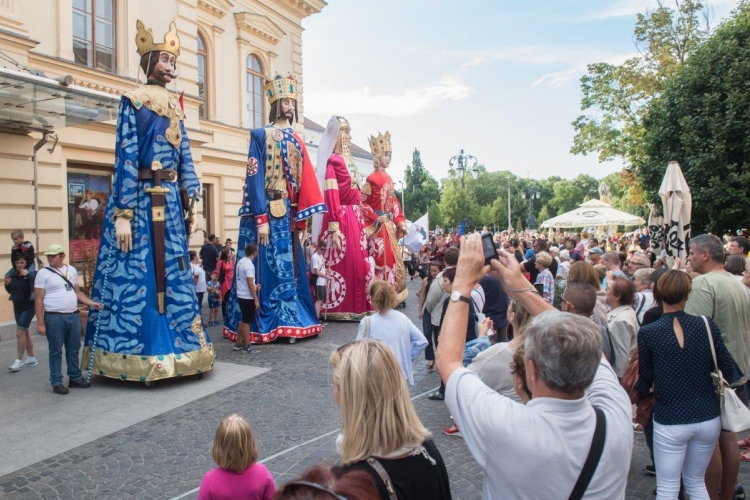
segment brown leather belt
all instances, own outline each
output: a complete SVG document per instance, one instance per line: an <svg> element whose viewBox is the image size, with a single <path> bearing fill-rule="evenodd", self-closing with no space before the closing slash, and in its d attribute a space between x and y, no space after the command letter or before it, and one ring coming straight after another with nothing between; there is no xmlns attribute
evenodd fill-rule
<svg viewBox="0 0 750 500"><path fill-rule="evenodd" d="M266 193L267 199L271 201L283 199L287 199L288 197L288 192L286 191L272 190L266 190Z"/></svg>
<svg viewBox="0 0 750 500"><path fill-rule="evenodd" d="M161 182L176 182L177 178L177 172L174 170L169 170L165 169L161 171ZM138 180L140 181L153 180L154 176L154 171L150 169L144 168L138 170Z"/></svg>

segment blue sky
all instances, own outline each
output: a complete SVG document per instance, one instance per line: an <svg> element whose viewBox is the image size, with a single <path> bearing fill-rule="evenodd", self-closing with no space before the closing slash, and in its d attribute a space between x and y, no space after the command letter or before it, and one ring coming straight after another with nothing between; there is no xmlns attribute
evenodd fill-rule
<svg viewBox="0 0 750 500"><path fill-rule="evenodd" d="M368 149L368 135L391 131L394 150L390 173L395 181L400 180L416 146L420 151L424 165L438 180L448 175L448 161L463 148L491 171L510 170L516 175L542 178L557 174L570 179L582 173L600 177L621 169L620 162L599 163L595 155L582 156L569 153L574 133L571 123L580 113L580 79L589 63L606 62L617 64L636 54L632 35L637 13L656 7L656 0L538 0L525 2L502 0L328 0L328 7L303 21L304 114L324 126L332 114L347 116L351 125L354 143ZM729 15L737 0L709 0L715 24Z"/></svg>

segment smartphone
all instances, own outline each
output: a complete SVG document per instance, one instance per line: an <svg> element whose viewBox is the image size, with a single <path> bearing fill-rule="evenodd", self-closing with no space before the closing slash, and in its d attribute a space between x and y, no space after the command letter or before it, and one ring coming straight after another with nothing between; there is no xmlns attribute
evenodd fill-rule
<svg viewBox="0 0 750 500"><path fill-rule="evenodd" d="M498 259L498 255L495 246L492 233L488 232L482 233L482 246L485 259L485 265L489 265L492 259Z"/></svg>

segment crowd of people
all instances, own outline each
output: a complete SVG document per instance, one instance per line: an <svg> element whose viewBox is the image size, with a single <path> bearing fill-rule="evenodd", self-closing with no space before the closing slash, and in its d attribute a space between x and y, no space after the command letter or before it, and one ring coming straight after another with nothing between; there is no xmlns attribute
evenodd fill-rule
<svg viewBox="0 0 750 500"><path fill-rule="evenodd" d="M750 279L746 278L750 243L742 236L723 241L712 235L694 236L684 269L677 258L669 269L666 257L654 254L637 236L626 242L601 241L576 234L552 238L504 232L495 236L498 259L486 266L478 233L459 240L451 235L434 235L415 259L414 273L423 280L417 294L421 331L402 314L393 310L397 303L395 288L375 279L369 287L376 313L360 321L357 340L336 350L330 357L334 376L334 397L342 413L342 429L336 444L341 464L330 470L317 466L279 489L274 498L300 498L303 491L311 498L338 498L344 490L349 498L450 498L447 472L434 442L415 414L407 391L413 380L412 364L424 349L428 369L438 368L442 387L428 399L445 401L454 421L444 432L462 437L485 473L483 498L553 498L568 490L573 498L624 498L635 432L645 432L653 462L645 471L657 476L657 498L741 498L743 487L736 485L739 460L750 460L749 441L720 428L720 401L710 374L714 368L710 345L715 347L718 367L741 399L747 404L748 338L750 331ZM633 363L638 377L634 387L623 388L625 373ZM639 424L643 402L649 409L643 425ZM633 418L637 402L639 419Z"/></svg>
<svg viewBox="0 0 750 500"><path fill-rule="evenodd" d="M340 464L331 470L319 466L277 489L270 472L259 464L250 426L239 414L227 417L218 428L211 453L218 467L204 477L199 498L239 498L238 491L252 498L431 498L450 498L449 475L429 431L421 423L409 398L414 363L424 350L428 369L438 369L442 387L428 398L445 402L454 421L444 432L462 437L485 473L483 498L552 497L567 489L583 498L624 498L634 432L645 432L653 463L645 469L656 476L658 498L736 498L739 461L750 461L750 441L720 427L720 402L711 377L713 344L719 370L746 405L750 323L750 278L747 271L750 242L742 236L723 241L709 234L692 237L684 269L677 258L671 267L636 236L627 244L575 234L548 237L504 232L494 236L498 257L486 266L479 232L462 238L437 233L414 257L413 273L422 281L417 297L422 330L394 308L400 303L395 288L384 280L371 280L368 291L375 311L360 322L356 340L337 349L331 356L334 398L342 413L342 429L337 441ZM37 329L50 343L50 381L56 394L69 392L62 384L62 355L64 350L71 387L89 387L78 367L80 328L72 318L79 301L99 310L103 306L80 293L75 267L65 264L64 249L54 244L45 252L50 265L36 271L33 247L14 231L13 266L4 280L16 313L18 350L11 372L38 364L28 327L34 315L43 318ZM208 294L209 325L213 325L233 282L240 300L258 301L253 262L258 248L250 243L239 261L229 239L222 245L213 234L199 252L191 252L192 273L199 302ZM310 268L317 268L314 287L327 278L319 257L325 245L311 245ZM251 349L249 331L239 330L240 349ZM623 388L631 365L639 375L632 387ZM514 460L503 460L494 450L507 449ZM638 419L634 419L634 403L639 405ZM543 471L547 481L534 481Z"/></svg>

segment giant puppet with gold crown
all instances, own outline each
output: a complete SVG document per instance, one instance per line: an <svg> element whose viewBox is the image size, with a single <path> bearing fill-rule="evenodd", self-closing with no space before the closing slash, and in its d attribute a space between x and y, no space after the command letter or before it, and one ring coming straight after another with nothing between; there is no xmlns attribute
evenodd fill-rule
<svg viewBox="0 0 750 500"><path fill-rule="evenodd" d="M237 349L246 348L249 343L265 343L281 337L289 338L291 342L321 333L321 325L316 315L308 280L304 253L300 242L307 226L307 219L317 213L324 213L326 209L304 141L291 127L297 119L298 85L295 77L278 75L266 84L265 91L270 102L269 125L251 131L244 192L239 212L240 222L238 261L243 257L247 243L258 244L258 254L254 262L255 270L254 283L260 285L254 320L251 325L241 322L242 314L236 294L236 279L243 279L235 272L223 331L225 337L238 342Z"/></svg>
<svg viewBox="0 0 750 500"><path fill-rule="evenodd" d="M374 171L367 177L362 196L363 210L366 221L365 231L369 241L369 251L375 262L376 277L393 285L397 293L399 302L403 302L408 295L405 280L406 273L398 241L407 231L405 218L395 193L393 181L387 171L391 161L392 146L390 133L386 131L385 135L371 136L369 141L373 157Z"/></svg>
<svg viewBox="0 0 750 500"><path fill-rule="evenodd" d="M214 361L213 345L203 325L193 283L188 250L188 235L192 222L190 200L195 200L200 192L200 184L194 168L188 138L183 124L184 116L180 101L165 88L176 76L176 60L180 53L180 42L175 24L171 23L163 42L157 43L151 30L137 21L136 47L147 83L122 95L118 116L113 185L106 209L92 294L92 299L105 305L102 311L92 310L88 322L81 368L96 375L150 384L160 379L201 374L212 368Z"/></svg>

